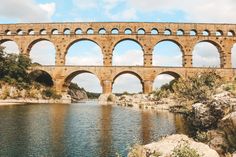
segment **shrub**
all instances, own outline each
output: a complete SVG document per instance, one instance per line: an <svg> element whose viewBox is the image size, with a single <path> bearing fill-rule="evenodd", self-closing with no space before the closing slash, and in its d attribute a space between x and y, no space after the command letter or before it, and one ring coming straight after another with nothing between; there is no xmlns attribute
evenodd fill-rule
<svg viewBox="0 0 236 157"><path fill-rule="evenodd" d="M222 84L222 80L220 76L214 71L216 70L207 70L207 71L194 75L185 79L179 79L173 86L173 90L176 98L181 102L190 102L194 103L199 102L204 102L210 100L211 100L213 94L215 93L216 89L217 88Z"/></svg>
<svg viewBox="0 0 236 157"><path fill-rule="evenodd" d="M171 155L171 157L202 157L202 155L201 155L194 149L189 146L187 142L184 142L184 143L177 145L174 149Z"/></svg>
<svg viewBox="0 0 236 157"><path fill-rule="evenodd" d="M56 91L51 88L48 88L42 91L42 95L48 98L56 99L60 99L61 97L61 95L57 94Z"/></svg>

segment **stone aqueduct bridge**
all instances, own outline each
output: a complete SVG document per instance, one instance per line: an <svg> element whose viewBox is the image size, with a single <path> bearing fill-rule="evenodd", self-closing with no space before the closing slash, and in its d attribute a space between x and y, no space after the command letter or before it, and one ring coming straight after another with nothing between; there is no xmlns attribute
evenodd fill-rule
<svg viewBox="0 0 236 157"><path fill-rule="evenodd" d="M235 34L236 30L236 25L232 24L208 24L186 23L111 23L97 23L49 23L27 24L4 24L0 25L0 44L1 44L7 41L15 41L18 45L21 54L29 55L31 49L34 44L40 41L45 40L50 41L54 44L56 49L55 66L42 66L33 68L32 70L42 70L48 73L52 78L54 82L54 85L58 92L64 92L67 90L68 84L75 76L81 73L87 72L95 74L99 78L104 93L111 93L114 80L121 74L128 73L135 75L139 78L143 86L143 93L150 93L152 90L153 82L157 75L165 73L177 77L185 77L196 74L194 73L206 70L206 68L196 68L192 67L192 54L194 47L197 43L206 41L212 43L217 47L220 54L220 68L216 68L220 75L229 80L235 77L236 70L232 68L231 61L231 49L236 42L236 38ZM69 66L65 65L65 57L70 46L74 43L81 40L89 40L95 42L102 49L103 57L103 66ZM120 42L128 39L136 42L143 48L143 66L112 66L113 48ZM152 55L155 45L162 41L171 41L177 44L180 48L182 52L182 67L160 67L152 66Z"/></svg>

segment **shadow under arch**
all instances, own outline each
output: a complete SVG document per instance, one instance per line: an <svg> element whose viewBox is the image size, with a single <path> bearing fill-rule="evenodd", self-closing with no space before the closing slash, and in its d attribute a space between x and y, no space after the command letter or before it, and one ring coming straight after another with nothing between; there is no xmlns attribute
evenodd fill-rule
<svg viewBox="0 0 236 157"><path fill-rule="evenodd" d="M29 73L30 78L36 82L37 82L43 85L48 87L52 87L54 84L54 82L50 74L47 72L43 70L35 70Z"/></svg>
<svg viewBox="0 0 236 157"><path fill-rule="evenodd" d="M160 89L164 86L167 85L169 86L170 85L172 86L173 83L177 81L181 78L181 75L176 72L170 71L163 71L165 72L158 73L154 79L153 84L153 90Z"/></svg>
<svg viewBox="0 0 236 157"><path fill-rule="evenodd" d="M166 71L162 72L157 75L156 76L156 77L163 74L166 74L171 76L178 80L180 77L181 79L181 75L176 72L170 71Z"/></svg>

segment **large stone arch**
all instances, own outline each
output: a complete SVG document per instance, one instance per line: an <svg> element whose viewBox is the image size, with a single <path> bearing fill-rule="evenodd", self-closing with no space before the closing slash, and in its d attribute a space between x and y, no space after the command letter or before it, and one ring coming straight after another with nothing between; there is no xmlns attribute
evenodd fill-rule
<svg viewBox="0 0 236 157"><path fill-rule="evenodd" d="M26 54L29 55L30 55L30 52L33 46L37 43L42 41L46 41L51 42L54 46L56 49L56 46L54 42L49 38L36 38L38 39L34 39L31 41L30 42L27 47Z"/></svg>
<svg viewBox="0 0 236 157"><path fill-rule="evenodd" d="M73 79L74 78L78 75L86 73L92 74L97 77L100 82L101 82L101 79L97 73L93 71L87 70L78 70L71 72L66 75L64 80L63 83L63 87L62 87L63 89L61 90L66 91L68 90L68 87L70 83Z"/></svg>
<svg viewBox="0 0 236 157"><path fill-rule="evenodd" d="M96 40L88 38L79 38L81 39L76 39L72 40L69 42L68 43L65 50L67 51L65 51L65 55L66 55L69 49L72 45L81 41L89 41L93 43L94 43L101 48L102 52L103 52L103 51L102 47L103 48L101 44Z"/></svg>
<svg viewBox="0 0 236 157"><path fill-rule="evenodd" d="M157 77L159 75L163 74L167 74L174 77L176 79L182 78L183 77L182 74L178 73L179 72L169 71L164 71L159 73L155 76Z"/></svg>
<svg viewBox="0 0 236 157"><path fill-rule="evenodd" d="M183 43L180 41L173 39L166 38L159 40L156 42L155 42L152 53L152 59L153 61L152 62L154 66L154 55L156 54L154 54L156 46L159 46L157 45L165 42L170 42L176 45L180 50L182 56L181 59L182 57L181 64L182 62L181 66L185 65L184 64L184 57L186 54L186 52L184 50L184 43Z"/></svg>
<svg viewBox="0 0 236 157"><path fill-rule="evenodd" d="M136 52L134 51L126 51L128 50L132 50L130 49L137 46L138 47L133 50L141 51L140 53L136 53L132 54L132 56L137 58L136 63L133 63L132 61L132 65L137 65L142 66L145 64L145 60L144 56L145 54L144 47L141 42L135 39L131 38L122 38L115 42L114 43L112 46L111 65L116 66L116 65L123 66L131 66L131 64L127 63L127 61L129 60L123 59L127 57L126 54L127 56L131 52ZM120 63L116 62L115 64L116 59L118 58L115 52L117 50L120 58L122 55L122 59L123 63ZM128 42L129 46L125 47L124 46L125 51L118 51L121 49L120 44L127 44ZM118 46L119 48L119 49L117 48ZM126 53L123 53L124 52Z"/></svg>
<svg viewBox="0 0 236 157"><path fill-rule="evenodd" d="M68 55L68 51L69 51L71 47L73 47L74 44L79 44L81 42L89 42L96 45L97 46L98 46L100 52L101 49L101 58L102 56L101 61L102 66L104 63L104 51L102 46L101 43L100 43L96 40L88 38L79 38L81 39L76 39L69 42L69 45L68 43L65 50L64 59L65 65L67 61L66 60Z"/></svg>
<svg viewBox="0 0 236 157"><path fill-rule="evenodd" d="M135 71L122 71L115 73L112 78L112 84L111 85L113 90L113 86L116 79L120 76L126 74L130 74L134 76L139 80L142 87L142 92L144 92L144 80L141 74Z"/></svg>
<svg viewBox="0 0 236 157"><path fill-rule="evenodd" d="M177 80L183 77L180 73L173 71L164 71L157 73L154 78L153 81L153 85L152 89L156 90L155 89L154 87L158 87L159 88L163 85L168 84L174 80Z"/></svg>
<svg viewBox="0 0 236 157"><path fill-rule="evenodd" d="M158 45L159 43L167 41L175 43L180 49L184 56L183 46L184 48L183 43L182 43L179 41L174 39L170 39L168 38L166 39L162 39L156 42L154 46Z"/></svg>
<svg viewBox="0 0 236 157"><path fill-rule="evenodd" d="M214 45L217 50L219 54L220 67L223 68L224 66L224 56L223 52L224 53L223 49L224 49L221 44L217 41L209 39L201 39L197 40L193 45L192 54L192 56L194 55L193 52L196 46L201 43L208 43Z"/></svg>
<svg viewBox="0 0 236 157"><path fill-rule="evenodd" d="M116 46L120 43L127 40L128 42L129 40L132 41L136 43L142 48L144 54L144 47L142 43L136 39L128 37L123 37L125 38L120 39L115 42L114 43L112 46L112 52L113 52Z"/></svg>
<svg viewBox="0 0 236 157"><path fill-rule="evenodd" d="M18 40L14 40L9 38L5 38L0 40L0 45L3 46L1 45L7 42L14 42L15 43L19 53L21 53L20 43L19 45Z"/></svg>

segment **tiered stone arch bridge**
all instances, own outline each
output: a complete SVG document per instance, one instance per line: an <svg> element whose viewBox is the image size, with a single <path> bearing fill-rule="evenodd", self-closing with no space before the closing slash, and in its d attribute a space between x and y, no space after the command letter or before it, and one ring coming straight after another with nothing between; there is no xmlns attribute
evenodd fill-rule
<svg viewBox="0 0 236 157"><path fill-rule="evenodd" d="M220 58L220 68L215 68L218 73L227 80L234 79L236 70L232 68L231 57L231 50L236 41L235 33L236 29L236 24L219 24L185 23L148 23L102 22L92 22L90 23L43 23L21 24L4 24L0 25L0 44L1 44L7 41L12 41L16 42L22 54L29 55L30 51L34 44L40 41L45 40L52 42L56 47L55 65L51 66L42 66L32 67L31 71L40 70L47 72L52 78L54 86L58 92L67 92L68 83L78 74L87 72L96 75L100 81L103 89L103 93L111 93L113 83L118 76L125 73L129 73L138 77L143 86L143 93L151 93L154 79L160 74L170 74L176 78L181 77L185 77L196 74L198 72L204 71L209 68L200 68L192 67L192 53L195 45L201 42L209 42L215 45L218 50ZM69 48L72 44L81 40L89 40L95 43L101 48L103 57L103 66L71 66L65 65L66 55ZM116 45L125 40L132 40L139 44L143 50L143 66L113 66L112 61L113 51ZM171 41L177 44L180 48L182 52L182 67L160 67L152 65L153 51L156 44L163 41Z"/></svg>

